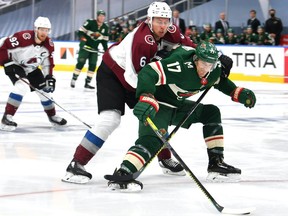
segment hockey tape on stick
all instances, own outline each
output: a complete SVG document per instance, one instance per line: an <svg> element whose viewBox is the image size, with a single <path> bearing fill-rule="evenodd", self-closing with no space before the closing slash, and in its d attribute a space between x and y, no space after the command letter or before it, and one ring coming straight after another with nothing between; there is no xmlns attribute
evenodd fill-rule
<svg viewBox="0 0 288 216"><path fill-rule="evenodd" d="M82 123L90 129L92 128L91 126L83 121L78 117L69 111L64 108L60 105L54 100L50 97L48 96L40 90L31 85L31 84L24 79L22 78L17 74L15 74L16 77L28 85L34 90L39 93L46 98L51 101L60 108L64 111L66 112Z"/></svg>

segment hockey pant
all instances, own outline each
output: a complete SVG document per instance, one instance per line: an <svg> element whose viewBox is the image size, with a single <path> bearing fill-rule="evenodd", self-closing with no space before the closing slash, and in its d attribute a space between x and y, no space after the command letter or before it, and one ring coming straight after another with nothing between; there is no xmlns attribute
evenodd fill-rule
<svg viewBox="0 0 288 216"><path fill-rule="evenodd" d="M152 157L154 157L163 145L161 141L150 127L149 125L145 126L143 123L139 122L139 137L136 141L134 146L130 147L123 160L121 167L127 171L133 173L141 169L146 162ZM182 127L188 129L192 123L203 123L203 136L208 149L217 148L223 149L223 130L221 124L221 116L220 111L217 106L211 105L207 105L199 104L195 111L192 114L186 121ZM176 109L169 107L160 104L160 108L154 119L152 120L156 126L160 129L164 129L168 132L168 125L177 125L190 110L195 102L189 101L187 100L182 106ZM187 148L190 142L192 142L187 141Z"/></svg>

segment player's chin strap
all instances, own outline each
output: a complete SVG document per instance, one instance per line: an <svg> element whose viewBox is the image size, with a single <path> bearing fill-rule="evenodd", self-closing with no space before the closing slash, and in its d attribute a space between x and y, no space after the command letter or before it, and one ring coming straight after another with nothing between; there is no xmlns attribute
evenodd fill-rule
<svg viewBox="0 0 288 216"><path fill-rule="evenodd" d="M28 85L35 91L37 92L46 98L51 101L60 108L64 111L66 112L82 123L90 129L92 128L91 126L83 121L78 117L69 111L65 109L60 105L53 99L47 95L47 94L31 85L31 84L24 79L22 78L17 74L15 74L16 77Z"/></svg>
<svg viewBox="0 0 288 216"><path fill-rule="evenodd" d="M157 127L150 118L149 116L146 120L150 127L161 140L165 146L167 146L174 156L184 168L185 170L191 177L197 185L206 196L209 199L219 212L227 214L232 214L241 215L250 214L254 209L255 208L245 209L227 209L217 203L215 199L212 196L202 184L189 168L177 153L173 148L168 141L169 137L166 140L163 135L163 128L161 132ZM196 106L192 109L195 110L197 106Z"/></svg>

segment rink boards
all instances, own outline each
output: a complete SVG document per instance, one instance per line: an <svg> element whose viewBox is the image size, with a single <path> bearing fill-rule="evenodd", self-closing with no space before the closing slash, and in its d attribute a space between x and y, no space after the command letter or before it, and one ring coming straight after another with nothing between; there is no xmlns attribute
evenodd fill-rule
<svg viewBox="0 0 288 216"><path fill-rule="evenodd" d="M288 83L288 47L274 46L249 46L227 45L218 45L217 48L223 53L231 57L234 63L231 72L230 78L234 80L245 81L253 81L283 83ZM77 59L79 47L79 42L73 42L55 41L55 51L54 55L55 59L55 71L73 71L76 63L77 63ZM102 51L98 56L97 66L101 63L103 49ZM87 70L87 61L85 67L83 70ZM109 43L110 46L113 43Z"/></svg>

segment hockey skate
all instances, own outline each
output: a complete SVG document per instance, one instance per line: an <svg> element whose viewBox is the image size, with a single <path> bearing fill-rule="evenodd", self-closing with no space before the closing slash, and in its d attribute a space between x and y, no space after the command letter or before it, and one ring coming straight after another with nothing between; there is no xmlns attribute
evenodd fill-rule
<svg viewBox="0 0 288 216"><path fill-rule="evenodd" d="M139 181L135 180L132 180L128 181L122 181L124 182L118 181L109 181L108 184L108 189L113 190L111 191L129 192L137 192L142 190L143 188L143 184ZM128 174L125 170L121 169L118 169L116 172L116 169L113 175L120 176L126 175Z"/></svg>
<svg viewBox="0 0 288 216"><path fill-rule="evenodd" d="M225 163L224 160L224 158L222 154L214 154L212 157L210 152L209 156L210 160L209 158L208 170L208 174L207 179L206 177L207 182L239 182L241 178L241 170Z"/></svg>
<svg viewBox="0 0 288 216"><path fill-rule="evenodd" d="M83 166L79 163L73 160L72 160L70 164L69 165L66 170L66 174L62 179L62 181L72 183L80 184L84 184L88 182L92 179L92 175L85 170L84 166Z"/></svg>
<svg viewBox="0 0 288 216"><path fill-rule="evenodd" d="M1 121L1 130L6 131L14 131L16 129L17 125L17 123L13 121L12 117L14 116L8 114L4 114Z"/></svg>
<svg viewBox="0 0 288 216"><path fill-rule="evenodd" d="M85 79L85 83L84 88L91 89L95 89L95 87L91 86L90 83L92 79L93 78L88 77Z"/></svg>
<svg viewBox="0 0 288 216"><path fill-rule="evenodd" d="M63 118L60 117L56 115L52 116L48 116L49 120L53 126L63 126L67 124L67 121Z"/></svg>
<svg viewBox="0 0 288 216"><path fill-rule="evenodd" d="M84 88L91 89L95 89L95 87L94 87L90 85L88 85L90 84L86 82L84 86Z"/></svg>
<svg viewBox="0 0 288 216"><path fill-rule="evenodd" d="M166 174L170 175L185 176L186 174L181 164L176 161L175 161L171 158L167 159L162 159L158 161L159 164L162 169L163 173Z"/></svg>
<svg viewBox="0 0 288 216"><path fill-rule="evenodd" d="M75 88L76 80L77 79L73 79L72 77L71 82L70 84L71 88Z"/></svg>

